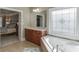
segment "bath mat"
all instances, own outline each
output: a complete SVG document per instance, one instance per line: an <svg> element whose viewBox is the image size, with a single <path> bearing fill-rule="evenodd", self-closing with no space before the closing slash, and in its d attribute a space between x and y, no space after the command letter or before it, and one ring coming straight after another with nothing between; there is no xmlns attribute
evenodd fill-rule
<svg viewBox="0 0 79 59"><path fill-rule="evenodd" d="M41 52L40 48L24 48L24 52Z"/></svg>

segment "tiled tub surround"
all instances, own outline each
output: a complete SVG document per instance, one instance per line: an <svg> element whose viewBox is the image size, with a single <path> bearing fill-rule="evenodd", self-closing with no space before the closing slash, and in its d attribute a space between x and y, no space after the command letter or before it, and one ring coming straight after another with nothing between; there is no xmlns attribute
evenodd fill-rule
<svg viewBox="0 0 79 59"><path fill-rule="evenodd" d="M43 37L42 36L42 40L43 46L45 46L45 49L49 52L79 52L79 42L77 41L69 40L65 39L52 36L48 36L50 35ZM44 47L43 48L44 51Z"/></svg>

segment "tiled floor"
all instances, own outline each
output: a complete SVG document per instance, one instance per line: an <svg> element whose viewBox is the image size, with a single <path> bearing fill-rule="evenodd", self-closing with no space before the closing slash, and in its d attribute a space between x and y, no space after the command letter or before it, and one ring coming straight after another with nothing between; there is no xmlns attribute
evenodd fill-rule
<svg viewBox="0 0 79 59"><path fill-rule="evenodd" d="M4 47L11 44L15 43L19 41L18 36L17 37L14 33L13 35L6 35L1 37L1 46Z"/></svg>
<svg viewBox="0 0 79 59"><path fill-rule="evenodd" d="M5 47L0 48L0 52L23 52L24 50L24 48L33 47L38 47L38 48L40 47L32 43L27 41L22 41L24 42L17 42L12 44Z"/></svg>

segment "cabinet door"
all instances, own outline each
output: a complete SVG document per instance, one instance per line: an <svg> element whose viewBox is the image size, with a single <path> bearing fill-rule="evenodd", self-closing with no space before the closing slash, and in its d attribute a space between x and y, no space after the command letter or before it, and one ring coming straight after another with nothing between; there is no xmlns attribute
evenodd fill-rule
<svg viewBox="0 0 79 59"><path fill-rule="evenodd" d="M40 45L41 35L42 34L41 31L33 31L33 40L35 44Z"/></svg>
<svg viewBox="0 0 79 59"><path fill-rule="evenodd" d="M28 29L25 30L26 35L25 33L26 40L31 41L32 41L33 36L32 38L33 35L32 30Z"/></svg>

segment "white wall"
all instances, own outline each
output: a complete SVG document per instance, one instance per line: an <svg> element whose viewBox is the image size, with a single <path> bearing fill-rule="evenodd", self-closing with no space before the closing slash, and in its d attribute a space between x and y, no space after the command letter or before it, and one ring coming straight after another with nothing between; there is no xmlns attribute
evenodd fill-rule
<svg viewBox="0 0 79 59"><path fill-rule="evenodd" d="M24 41L25 39L25 34L24 29L28 26L30 26L30 9L27 7L8 7L10 8L23 11L23 20L21 20L21 25L22 23L21 29L22 27L21 31L22 33L21 36L22 36L21 41Z"/></svg>
<svg viewBox="0 0 79 59"><path fill-rule="evenodd" d="M79 6L77 9L77 24L75 25L79 25ZM77 33L78 37L79 35L79 26L76 27Z"/></svg>
<svg viewBox="0 0 79 59"><path fill-rule="evenodd" d="M0 27L2 27L2 17L0 17Z"/></svg>
<svg viewBox="0 0 79 59"><path fill-rule="evenodd" d="M31 18L30 25L30 26L35 27L36 27L36 14L35 13L31 13L31 17L30 20Z"/></svg>

